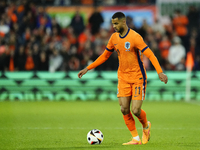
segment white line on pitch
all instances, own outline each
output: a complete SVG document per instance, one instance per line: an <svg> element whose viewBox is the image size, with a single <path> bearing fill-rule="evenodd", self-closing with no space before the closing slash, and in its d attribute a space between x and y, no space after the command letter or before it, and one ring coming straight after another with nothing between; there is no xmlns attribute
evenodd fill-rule
<svg viewBox="0 0 200 150"><path fill-rule="evenodd" d="M85 129L89 130L93 128L92 127L88 128L90 127L87 128L81 127L55 127L56 128L50 127L25 127L15 128L17 127L11 128L5 127L1 127L0 130L87 130ZM152 127L153 130L200 130L200 128L183 128L185 127L181 128L154 128ZM99 129L112 130L110 129L123 130L127 130L127 128L125 127L114 127L116 128L110 127L96 127ZM142 129L141 126L140 128L136 128L138 129Z"/></svg>

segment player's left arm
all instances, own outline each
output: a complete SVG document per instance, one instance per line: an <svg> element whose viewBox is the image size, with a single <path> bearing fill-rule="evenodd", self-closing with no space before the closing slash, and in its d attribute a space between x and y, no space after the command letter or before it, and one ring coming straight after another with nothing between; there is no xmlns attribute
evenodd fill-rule
<svg viewBox="0 0 200 150"><path fill-rule="evenodd" d="M160 80L166 84L168 82L168 78L167 75L164 74L160 65L156 57L152 51L151 52L150 48L146 48L143 52L144 55L149 58L149 59L153 65L157 72Z"/></svg>
<svg viewBox="0 0 200 150"><path fill-rule="evenodd" d="M164 74L160 65L156 57L149 47L147 46L142 37L138 34L136 34L135 40L135 44L136 48L137 48L147 57L148 57L151 62L156 70L158 74L160 80L166 84L168 81L168 77Z"/></svg>

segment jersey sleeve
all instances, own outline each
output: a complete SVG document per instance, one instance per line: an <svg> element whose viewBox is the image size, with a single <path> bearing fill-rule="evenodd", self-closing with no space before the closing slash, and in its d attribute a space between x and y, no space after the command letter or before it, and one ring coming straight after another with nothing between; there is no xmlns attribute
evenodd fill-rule
<svg viewBox="0 0 200 150"><path fill-rule="evenodd" d="M140 50L141 52L145 51L148 47L146 43L144 41L141 35L137 34L136 35L134 39L135 40L135 44L134 42L136 48Z"/></svg>
<svg viewBox="0 0 200 150"><path fill-rule="evenodd" d="M94 68L95 68L103 63L111 56L112 52L105 50L103 54L102 54L91 64L86 68L89 70L90 70Z"/></svg>
<svg viewBox="0 0 200 150"><path fill-rule="evenodd" d="M112 34L112 36L110 38L106 47L106 51L107 50L111 52L115 51L114 50L113 40L114 34Z"/></svg>
<svg viewBox="0 0 200 150"><path fill-rule="evenodd" d="M93 69L105 62L111 55L114 50L114 46L112 40L113 42L113 33L109 40L105 50L103 53L103 54L100 55L93 63L88 66L87 67L88 71L89 70Z"/></svg>
<svg viewBox="0 0 200 150"><path fill-rule="evenodd" d="M158 74L163 72L161 67L156 57L152 51L151 52L150 48L147 48L144 52L143 50L143 54L147 57L148 57L151 62L156 70L157 71L157 75Z"/></svg>
<svg viewBox="0 0 200 150"><path fill-rule="evenodd" d="M161 67L155 55L154 54L147 45L144 41L141 35L137 34L135 38L135 47L141 51L146 57L148 57L151 62L156 70L158 74L162 72L163 72Z"/></svg>

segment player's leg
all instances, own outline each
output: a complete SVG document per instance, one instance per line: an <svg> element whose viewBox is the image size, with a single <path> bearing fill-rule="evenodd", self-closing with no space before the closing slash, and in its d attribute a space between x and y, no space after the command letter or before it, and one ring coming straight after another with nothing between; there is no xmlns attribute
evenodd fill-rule
<svg viewBox="0 0 200 150"><path fill-rule="evenodd" d="M129 130L133 138L133 140L131 140L131 141L127 143L123 143L123 145L131 145L136 144L134 145L141 144L141 141L138 134L137 130L135 126L135 121L133 117L131 112L130 111L131 96L127 96L129 97L118 97L119 102L121 109L122 115L123 113L123 118L127 127Z"/></svg>
<svg viewBox="0 0 200 150"><path fill-rule="evenodd" d="M134 84L132 88L136 90L134 92L133 90L132 98L133 100L132 101L131 110L134 115L138 118L141 123L143 127L143 132L142 143L145 144L149 141L150 137L150 134L151 124L148 120L147 122L146 112L145 111L141 109L143 102L145 94L145 88L143 83L138 83L140 84Z"/></svg>
<svg viewBox="0 0 200 150"><path fill-rule="evenodd" d="M148 126L147 120L146 113L145 111L141 109L143 102L142 100L133 100L132 102L131 109L132 113L138 118L141 123L144 129L145 128Z"/></svg>
<svg viewBox="0 0 200 150"><path fill-rule="evenodd" d="M139 140L141 144L141 142L138 135L135 125L135 121L130 110L131 99L132 91L132 84L130 84L120 79L118 81L118 91L117 95L119 102L119 103L121 107L121 111L123 115L124 120L127 127L131 133L133 137L133 139L137 138L138 140L138 141L134 141L130 143L133 144L139 144L139 142ZM122 145L127 145L127 143L126 143ZM128 144L130 144L129 142Z"/></svg>
<svg viewBox="0 0 200 150"><path fill-rule="evenodd" d="M129 97L118 97L119 104L121 109L122 114L125 115L130 114L130 108L131 100L131 96L127 96Z"/></svg>

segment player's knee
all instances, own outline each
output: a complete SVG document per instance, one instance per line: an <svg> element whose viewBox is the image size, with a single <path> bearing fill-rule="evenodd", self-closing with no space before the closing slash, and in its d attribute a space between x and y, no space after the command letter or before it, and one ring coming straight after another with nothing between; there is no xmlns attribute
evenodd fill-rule
<svg viewBox="0 0 200 150"><path fill-rule="evenodd" d="M141 109L137 108L133 108L132 111L132 112L135 116L139 116L141 112Z"/></svg>
<svg viewBox="0 0 200 150"><path fill-rule="evenodd" d="M129 114L130 113L130 109L125 107L122 107L121 105L121 111L123 115Z"/></svg>

